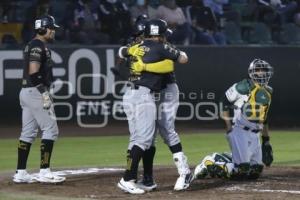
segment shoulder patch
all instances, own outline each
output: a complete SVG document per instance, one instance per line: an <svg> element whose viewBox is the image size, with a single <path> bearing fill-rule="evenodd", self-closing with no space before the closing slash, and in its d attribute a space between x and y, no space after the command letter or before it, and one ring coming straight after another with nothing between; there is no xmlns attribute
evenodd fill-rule
<svg viewBox="0 0 300 200"><path fill-rule="evenodd" d="M40 57L42 53L42 49L39 47L35 47L31 49L30 52L30 56L33 56Z"/></svg>
<svg viewBox="0 0 300 200"><path fill-rule="evenodd" d="M41 62L42 57L43 53L43 49L42 48L38 46L35 46L31 48L29 53L30 61L36 61Z"/></svg>
<svg viewBox="0 0 300 200"><path fill-rule="evenodd" d="M42 49L39 47L34 47L33 49L32 47L30 51L32 52L36 52L37 53L42 52Z"/></svg>
<svg viewBox="0 0 300 200"><path fill-rule="evenodd" d="M248 83L247 79L243 79L243 80L237 83L236 85L236 89L239 93L243 95L248 94L251 89L250 86L249 81Z"/></svg>
<svg viewBox="0 0 300 200"><path fill-rule="evenodd" d="M169 44L168 43L164 43L163 45L165 50L166 50L171 53L176 55L180 52L178 50Z"/></svg>

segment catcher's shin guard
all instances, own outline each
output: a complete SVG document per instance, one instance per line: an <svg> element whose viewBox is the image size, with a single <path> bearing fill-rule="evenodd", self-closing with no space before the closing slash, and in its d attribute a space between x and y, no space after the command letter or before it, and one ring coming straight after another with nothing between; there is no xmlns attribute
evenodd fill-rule
<svg viewBox="0 0 300 200"><path fill-rule="evenodd" d="M194 171L193 180L195 179L199 179L204 178L209 174L208 167L213 165L214 163L215 162L213 157L209 155L205 157L204 158L201 162L201 163L196 166Z"/></svg>
<svg viewBox="0 0 300 200"><path fill-rule="evenodd" d="M233 163L219 162L215 162L212 166L208 167L209 174L213 177L224 178L230 178L233 172L234 166L234 164Z"/></svg>
<svg viewBox="0 0 300 200"><path fill-rule="evenodd" d="M197 179L201 179L206 177L208 175L208 171L206 165L205 167L204 163L201 162L201 163L196 166L194 172L193 176L193 180Z"/></svg>
<svg viewBox="0 0 300 200"><path fill-rule="evenodd" d="M232 162L232 159L230 154L228 153L213 153L212 156L216 162L224 162L229 163L227 162Z"/></svg>

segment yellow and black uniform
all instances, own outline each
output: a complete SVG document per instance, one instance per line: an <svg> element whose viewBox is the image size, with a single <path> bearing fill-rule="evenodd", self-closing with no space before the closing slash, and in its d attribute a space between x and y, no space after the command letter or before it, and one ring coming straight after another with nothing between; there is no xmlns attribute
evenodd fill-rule
<svg viewBox="0 0 300 200"><path fill-rule="evenodd" d="M25 48L23 52L24 62L24 66L26 66L24 69L23 73L23 77L22 86L25 87L33 87L39 84L35 83L37 80L45 86L49 88L53 81L53 77L52 66L53 64L51 58L51 52L41 40L37 39L34 39L28 43ZM39 70L36 74L36 78L32 79L32 76L29 76L29 66L30 62L36 62L40 64L40 66Z"/></svg>
<svg viewBox="0 0 300 200"><path fill-rule="evenodd" d="M165 69L163 67L166 67L170 67L172 71L174 67L172 62L170 61L176 61L180 55L180 51L172 47L165 43L155 41L151 40L145 40L140 46L145 49L145 54L142 58L143 63L145 63L148 67L149 68L149 64L154 63L156 63L168 59L169 64L165 65L161 65L164 66L162 67L158 67L157 69ZM164 80L164 75L160 74L156 72L150 72L149 69L146 71L143 71L141 74L140 79L135 80L133 84L138 85L144 86L151 89L153 91L159 91L163 88Z"/></svg>
<svg viewBox="0 0 300 200"><path fill-rule="evenodd" d="M141 63L144 63L143 69L138 73L135 71L131 71L130 81L134 84L134 87L129 87L123 97L124 109L127 116L130 129L130 141L128 149L129 151L128 160L129 166L124 175L124 180L127 181L132 180L137 178L137 167L144 151L145 151L151 147L155 132L156 106L152 95L152 91L160 91L163 86L163 74L157 72L161 72L168 68L167 73L174 70L174 66L173 61L177 60L180 53L179 51L168 46L161 42L150 40L146 40L138 46L142 47L145 51L145 54L140 58L136 59L141 59ZM129 51L127 47L119 50L122 56L127 56ZM132 60L132 65L136 60ZM156 72L149 72L154 71Z"/></svg>

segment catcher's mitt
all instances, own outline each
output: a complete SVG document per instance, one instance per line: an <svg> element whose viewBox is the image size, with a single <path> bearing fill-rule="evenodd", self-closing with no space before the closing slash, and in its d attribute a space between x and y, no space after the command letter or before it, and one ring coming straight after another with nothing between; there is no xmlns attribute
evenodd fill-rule
<svg viewBox="0 0 300 200"><path fill-rule="evenodd" d="M262 136L262 160L263 162L266 166L270 166L272 164L273 160L273 154L272 147L269 141L271 139L267 136Z"/></svg>

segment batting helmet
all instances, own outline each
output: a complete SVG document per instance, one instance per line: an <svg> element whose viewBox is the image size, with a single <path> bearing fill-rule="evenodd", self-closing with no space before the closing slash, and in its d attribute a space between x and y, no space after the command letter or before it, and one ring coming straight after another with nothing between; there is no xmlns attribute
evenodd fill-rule
<svg viewBox="0 0 300 200"><path fill-rule="evenodd" d="M146 24L144 33L145 37L158 36L164 36L167 30L167 22L161 19L153 19L146 23Z"/></svg>
<svg viewBox="0 0 300 200"><path fill-rule="evenodd" d="M173 32L171 29L167 28L166 32L165 33L166 38L168 38L172 36Z"/></svg>
<svg viewBox="0 0 300 200"><path fill-rule="evenodd" d="M267 85L270 79L273 75L273 67L267 62L263 60L259 59L254 59L250 64L248 70L249 77L255 82L259 84L260 85Z"/></svg>
<svg viewBox="0 0 300 200"><path fill-rule="evenodd" d="M135 22L133 30L133 34L136 36L139 36L143 34L144 33L146 22L147 24L148 16L144 14L139 16L138 16Z"/></svg>
<svg viewBox="0 0 300 200"><path fill-rule="evenodd" d="M47 16L43 16L35 20L35 30L38 34L42 35L46 34L47 30L47 28L52 29L59 28L59 27L55 22L55 21L54 17L50 15L45 15Z"/></svg>

